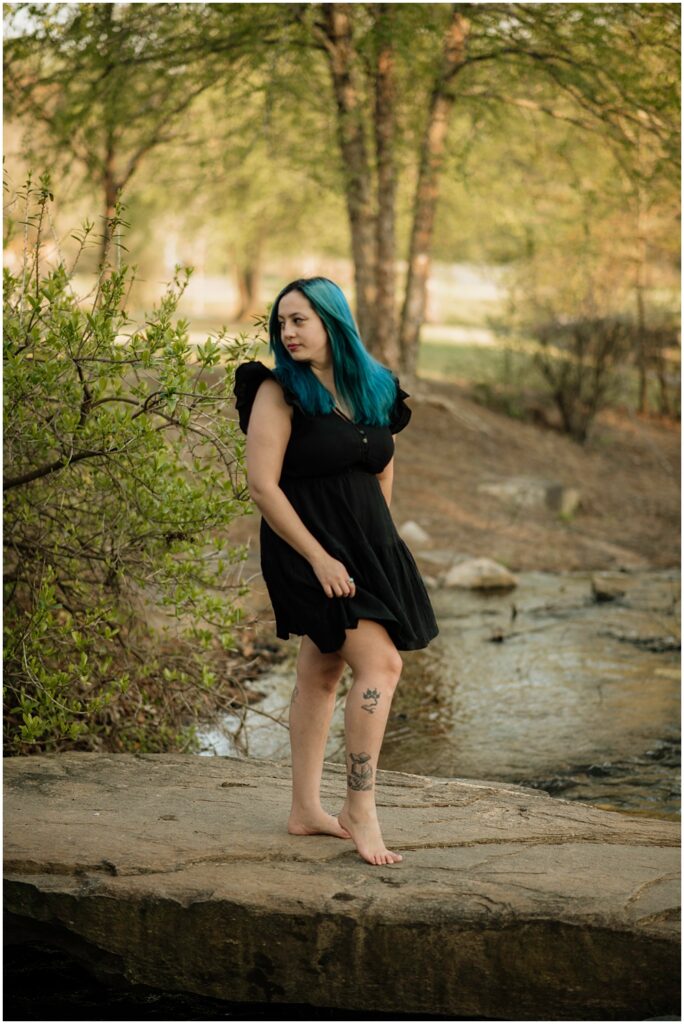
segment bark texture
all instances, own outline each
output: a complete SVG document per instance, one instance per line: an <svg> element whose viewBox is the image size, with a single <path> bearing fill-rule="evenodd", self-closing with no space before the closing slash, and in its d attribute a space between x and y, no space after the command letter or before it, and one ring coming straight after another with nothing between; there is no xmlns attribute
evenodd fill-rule
<svg viewBox="0 0 684 1024"><path fill-rule="evenodd" d="M337 111L337 132L343 167L346 200L351 236L355 283L358 326L362 337L370 349L374 346L375 328L375 212L372 198L371 177L363 119L362 100L357 74L350 5L330 3L323 5L323 24L320 35L328 57Z"/></svg>
<svg viewBox="0 0 684 1024"><path fill-rule="evenodd" d="M394 19L394 4L377 5L375 26L376 36L375 94L374 122L377 172L377 201L378 207L376 241L376 257L377 277L375 319L375 341L377 358L395 370L399 364L399 351L396 303L396 252L395 231L396 209L395 114L396 93L395 82L395 57L392 39L392 27Z"/></svg>
<svg viewBox="0 0 684 1024"><path fill-rule="evenodd" d="M401 319L400 342L400 368L409 386L415 378L420 330L425 314L435 213L439 192L439 180L450 117L456 96L453 86L453 80L464 63L469 24L454 4L452 16L446 35L441 67L432 92L425 131L421 148L418 179L415 196L405 295Z"/></svg>

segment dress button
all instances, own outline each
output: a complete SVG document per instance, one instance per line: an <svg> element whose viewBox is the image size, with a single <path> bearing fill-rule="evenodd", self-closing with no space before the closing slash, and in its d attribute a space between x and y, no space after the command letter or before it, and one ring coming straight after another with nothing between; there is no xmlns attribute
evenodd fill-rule
<svg viewBox="0 0 684 1024"><path fill-rule="evenodd" d="M363 443L366 444L368 443L368 441L366 437L363 437Z"/></svg>

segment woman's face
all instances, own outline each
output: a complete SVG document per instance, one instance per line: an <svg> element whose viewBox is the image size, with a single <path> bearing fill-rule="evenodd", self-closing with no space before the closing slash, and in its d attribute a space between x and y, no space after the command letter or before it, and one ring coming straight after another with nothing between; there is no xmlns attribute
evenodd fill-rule
<svg viewBox="0 0 684 1024"><path fill-rule="evenodd" d="M326 368L330 362L331 353L328 339L324 324L304 294L296 290L288 292L280 301L278 308L278 320L280 327L282 343L288 350L295 361L310 362L317 368Z"/></svg>

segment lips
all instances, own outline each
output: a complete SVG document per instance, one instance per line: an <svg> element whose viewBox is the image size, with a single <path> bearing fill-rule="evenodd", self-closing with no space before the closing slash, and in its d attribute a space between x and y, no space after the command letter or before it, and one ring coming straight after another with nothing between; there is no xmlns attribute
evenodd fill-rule
<svg viewBox="0 0 684 1024"><path fill-rule="evenodd" d="M298 344L293 344L291 345L287 345L288 350L292 351L300 347Z"/></svg>

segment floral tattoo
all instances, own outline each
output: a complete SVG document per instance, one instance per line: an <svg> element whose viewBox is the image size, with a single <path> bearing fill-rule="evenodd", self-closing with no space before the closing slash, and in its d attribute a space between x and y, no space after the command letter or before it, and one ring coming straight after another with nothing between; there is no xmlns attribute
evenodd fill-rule
<svg viewBox="0 0 684 1024"><path fill-rule="evenodd" d="M375 689L367 689L363 694L363 699L370 702L362 705L362 709L372 714L378 704L379 699L381 695L380 692Z"/></svg>

